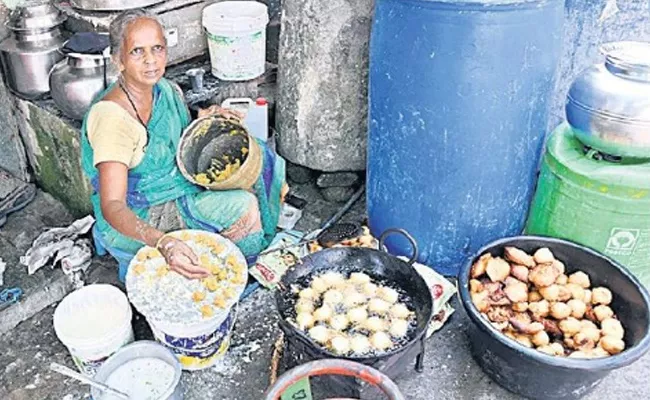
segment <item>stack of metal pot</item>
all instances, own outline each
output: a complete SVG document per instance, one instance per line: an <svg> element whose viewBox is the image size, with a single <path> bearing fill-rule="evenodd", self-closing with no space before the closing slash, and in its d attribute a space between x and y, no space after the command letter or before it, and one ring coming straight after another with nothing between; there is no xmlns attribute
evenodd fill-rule
<svg viewBox="0 0 650 400"><path fill-rule="evenodd" d="M597 151L613 156L628 158L641 158L650 159L650 43L638 42L616 42L603 45L601 50L605 56L605 61L588 68L577 77L570 89L566 106L566 117L576 136L581 142Z"/></svg>
<svg viewBox="0 0 650 400"><path fill-rule="evenodd" d="M50 79L51 95L56 105L63 114L72 119L81 120L90 106L93 99L110 84L116 81L119 74L110 59L108 47L103 54L67 53L65 59L55 65L51 72Z"/></svg>
<svg viewBox="0 0 650 400"><path fill-rule="evenodd" d="M67 18L59 10L50 3L39 5L18 7L10 13L6 26L13 34L0 43L0 60L2 64L7 85L14 94L27 99L35 99L49 93L49 73L54 64L61 60L64 56L60 51L66 40L66 35L61 27Z"/></svg>

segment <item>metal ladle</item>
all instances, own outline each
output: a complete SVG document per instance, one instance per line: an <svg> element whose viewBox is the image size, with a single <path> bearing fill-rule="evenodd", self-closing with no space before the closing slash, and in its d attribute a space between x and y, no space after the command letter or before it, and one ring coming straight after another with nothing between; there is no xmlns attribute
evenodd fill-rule
<svg viewBox="0 0 650 400"><path fill-rule="evenodd" d="M124 393L92 379L85 376L67 367L57 363L50 363L50 370L54 371L77 380L83 383L97 388L104 392L108 393L122 399L127 400L131 399L128 394Z"/></svg>
<svg viewBox="0 0 650 400"><path fill-rule="evenodd" d="M339 237L333 242L338 242L342 240L350 239L358 235L362 232L360 226L352 227L350 223L344 224L339 224L339 226L345 226L344 231L347 230L349 232L332 232L340 229L332 229L341 217L352 207L365 191L365 184L362 184L360 187L346 203L343 207L339 210L321 226L321 231L314 239L305 239L293 244L286 245L261 252L259 256L302 246L315 242L317 242L323 247L330 247L333 243L327 239L332 237L331 233Z"/></svg>

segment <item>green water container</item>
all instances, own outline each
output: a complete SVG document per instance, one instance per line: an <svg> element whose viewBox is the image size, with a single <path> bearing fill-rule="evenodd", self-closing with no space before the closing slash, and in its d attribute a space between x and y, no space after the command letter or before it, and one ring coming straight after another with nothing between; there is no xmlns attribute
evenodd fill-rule
<svg viewBox="0 0 650 400"><path fill-rule="evenodd" d="M525 233L562 238L590 247L616 260L629 269L646 287L650 288L650 160L633 159L605 160L596 152L585 152L583 144L576 139L570 126L566 123L559 126L552 134L548 141L542 163L538 182L525 229Z"/></svg>

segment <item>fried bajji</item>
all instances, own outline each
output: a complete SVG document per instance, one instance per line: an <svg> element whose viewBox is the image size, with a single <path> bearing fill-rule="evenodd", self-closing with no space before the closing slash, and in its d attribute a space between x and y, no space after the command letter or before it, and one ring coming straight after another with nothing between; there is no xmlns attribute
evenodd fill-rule
<svg viewBox="0 0 650 400"><path fill-rule="evenodd" d="M563 262L556 259L549 248L538 249L533 256L517 248L509 247L504 250L504 259L488 253L481 256L472 266L470 273L469 291L473 303L484 318L501 333L527 347L535 348L541 352L556 356L568 356L574 358L597 358L617 354L625 349L625 330L610 307L613 296L609 289L600 287L591 289L591 278L582 271L567 271Z"/></svg>

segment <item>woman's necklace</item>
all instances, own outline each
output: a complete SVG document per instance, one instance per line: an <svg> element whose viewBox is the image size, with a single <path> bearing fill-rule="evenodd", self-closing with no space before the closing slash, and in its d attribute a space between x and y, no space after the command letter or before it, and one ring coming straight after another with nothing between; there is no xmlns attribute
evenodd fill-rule
<svg viewBox="0 0 650 400"><path fill-rule="evenodd" d="M140 116L139 112L128 90L126 89L121 80L119 80L118 83L121 89L125 94L135 113L137 118L140 123L144 128L146 132L146 141L143 147L143 152L146 152L147 146L148 146L150 133L149 132L148 127Z"/></svg>

